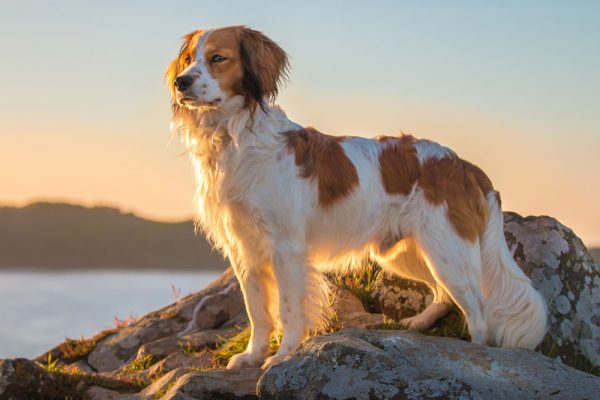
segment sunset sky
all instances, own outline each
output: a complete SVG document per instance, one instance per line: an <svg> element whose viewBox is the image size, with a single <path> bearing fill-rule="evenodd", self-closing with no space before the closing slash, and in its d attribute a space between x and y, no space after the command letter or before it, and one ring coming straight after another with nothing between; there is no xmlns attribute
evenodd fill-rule
<svg viewBox="0 0 600 400"><path fill-rule="evenodd" d="M290 54L292 61L291 79L278 100L293 120L328 133L368 136L405 132L439 141L485 170L502 194L504 209L527 215L552 215L571 228L589 245L600 245L600 2L515 2L285 1L43 1L7 0L0 2L0 204L19 205L41 199L116 206L156 220L177 220L191 217L194 185L190 162L175 141L170 140L170 112L168 92L162 80L164 69L178 51L181 36L194 29L243 24L265 32Z"/></svg>

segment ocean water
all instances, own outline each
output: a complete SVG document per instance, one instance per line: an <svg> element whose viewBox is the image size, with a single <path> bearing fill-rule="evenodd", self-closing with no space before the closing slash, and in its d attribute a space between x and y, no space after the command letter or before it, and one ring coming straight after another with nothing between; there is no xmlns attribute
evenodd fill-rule
<svg viewBox="0 0 600 400"><path fill-rule="evenodd" d="M63 341L66 337L75 338L91 336L103 329L113 327L114 316L123 319L131 315L140 317L149 312L175 302L172 285L180 291L181 297L204 288L219 276L219 272L204 272L104 271L102 272L0 272L0 358L24 357L31 358L39 355Z"/></svg>

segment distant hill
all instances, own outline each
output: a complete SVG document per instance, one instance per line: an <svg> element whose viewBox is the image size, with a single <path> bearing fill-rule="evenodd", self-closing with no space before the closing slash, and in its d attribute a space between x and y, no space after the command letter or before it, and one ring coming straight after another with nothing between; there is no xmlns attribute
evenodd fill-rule
<svg viewBox="0 0 600 400"><path fill-rule="evenodd" d="M213 270L224 269L226 264L222 257L213 251L202 235L195 235L192 221L176 223L166 223L147 220L114 208L104 207L91 208L61 203L35 203L24 207L0 207L0 269L41 268L76 269L168 269Z"/></svg>

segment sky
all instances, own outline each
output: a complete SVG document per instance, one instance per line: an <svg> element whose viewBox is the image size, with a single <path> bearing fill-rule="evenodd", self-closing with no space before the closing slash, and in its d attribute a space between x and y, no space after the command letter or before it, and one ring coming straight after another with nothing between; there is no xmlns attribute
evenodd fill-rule
<svg viewBox="0 0 600 400"><path fill-rule="evenodd" d="M331 134L370 136L403 132L441 142L484 169L502 195L504 209L527 215L551 215L573 229L589 245L600 246L600 46L600 2L507 1L430 1L182 1L54 1L2 0L0 6L0 204L19 205L42 199L96 205L116 206L149 218L170 221L192 217L194 184L191 165L177 141L171 139L169 96L161 75L178 50L181 36L195 29L244 24L264 32L288 51L292 61L291 76L278 101L294 121Z"/></svg>

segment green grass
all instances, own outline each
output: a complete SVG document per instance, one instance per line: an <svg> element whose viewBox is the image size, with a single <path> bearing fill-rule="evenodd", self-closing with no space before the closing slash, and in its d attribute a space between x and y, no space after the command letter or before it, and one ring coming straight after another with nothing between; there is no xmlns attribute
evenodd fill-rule
<svg viewBox="0 0 600 400"><path fill-rule="evenodd" d="M188 340L182 341L184 340L181 340L177 342L180 349L181 349L183 353L188 354L195 354L200 352L204 350L206 346L202 346L196 347Z"/></svg>
<svg viewBox="0 0 600 400"><path fill-rule="evenodd" d="M104 330L93 337L86 339L83 336L79 339L66 338L65 342L61 343L58 347L60 361L69 362L75 361L85 357L93 350L98 342L110 334L114 332L114 330Z"/></svg>
<svg viewBox="0 0 600 400"><path fill-rule="evenodd" d="M134 372L143 371L149 368L154 364L160 360L160 358L156 358L153 354L148 354L147 356L140 358L135 359L129 364L122 369L122 371L127 373L130 372Z"/></svg>
<svg viewBox="0 0 600 400"><path fill-rule="evenodd" d="M178 380L174 379L166 385L161 389L154 394L153 399L155 400L159 400L169 392L173 387L176 383L177 381Z"/></svg>
<svg viewBox="0 0 600 400"><path fill-rule="evenodd" d="M56 363L60 360L56 359L52 359L52 356L50 352L47 355L47 362L43 363L36 361L36 364L48 371L51 372L55 372L60 370L61 366Z"/></svg>
<svg viewBox="0 0 600 400"><path fill-rule="evenodd" d="M335 274L330 276L334 283L338 286L349 291L360 300L363 305L368 312L376 312L376 308L372 299L372 295L376 279L381 270L381 269L376 263L367 263L362 267L353 271L348 274Z"/></svg>
<svg viewBox="0 0 600 400"><path fill-rule="evenodd" d="M212 354L212 360L214 368L225 366L228 360L235 355L241 353L246 350L250 337L250 328L246 328L231 336L227 337L221 337L219 342L214 350L210 350ZM280 333L271 335L269 355L273 355L279 347L281 339Z"/></svg>

